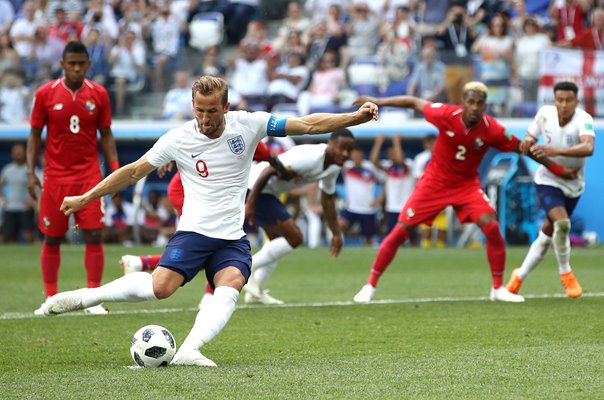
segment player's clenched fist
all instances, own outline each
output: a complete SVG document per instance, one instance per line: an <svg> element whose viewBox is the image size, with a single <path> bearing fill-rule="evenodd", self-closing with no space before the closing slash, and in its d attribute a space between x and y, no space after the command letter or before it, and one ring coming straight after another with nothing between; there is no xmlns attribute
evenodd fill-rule
<svg viewBox="0 0 604 400"><path fill-rule="evenodd" d="M369 121L370 119L377 120L378 118L378 106L375 104L371 102L368 101L363 103L357 111L358 112L366 115L366 121Z"/></svg>
<svg viewBox="0 0 604 400"><path fill-rule="evenodd" d="M78 211L85 205L82 199L82 196L68 196L64 198L64 199L60 209L66 216L68 216Z"/></svg>

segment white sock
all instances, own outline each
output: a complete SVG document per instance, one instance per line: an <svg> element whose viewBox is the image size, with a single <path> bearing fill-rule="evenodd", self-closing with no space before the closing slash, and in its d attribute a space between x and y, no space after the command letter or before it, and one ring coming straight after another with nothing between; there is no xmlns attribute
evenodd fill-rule
<svg viewBox="0 0 604 400"><path fill-rule="evenodd" d="M530 245L529 251L524 260L518 272L518 277L523 280L524 280L529 273L540 263L549 249L552 242L552 238L548 236L540 230L537 239Z"/></svg>
<svg viewBox="0 0 604 400"><path fill-rule="evenodd" d="M103 302L138 302L148 300L158 300L153 291L153 280L151 274L144 272L133 272L97 288L86 289L82 290L82 296L83 306L86 308L97 305Z"/></svg>
<svg viewBox="0 0 604 400"><path fill-rule="evenodd" d="M212 340L224 327L230 318L234 310L240 293L235 289L227 286L221 286L216 288L213 295L199 311L196 317L195 322L190 332L181 346L180 349L198 349Z"/></svg>
<svg viewBox="0 0 604 400"><path fill-rule="evenodd" d="M276 268L277 264L278 263L274 262L264 266L260 268L253 268L252 275L250 279L254 285L258 286L260 293L264 290L268 281Z"/></svg>
<svg viewBox="0 0 604 400"><path fill-rule="evenodd" d="M311 211L307 211L306 215L308 223L307 232L308 232L307 236L308 246L310 248L315 248L319 246L321 242L321 236L322 226L321 219L319 215Z"/></svg>
<svg viewBox="0 0 604 400"><path fill-rule="evenodd" d="M570 219L562 219L554 222L553 243L554 251L558 261L560 275L570 272L571 268L569 263L571 247L570 246Z"/></svg>
<svg viewBox="0 0 604 400"><path fill-rule="evenodd" d="M276 262L281 258L289 253L294 249L287 241L284 237L278 237L265 243L261 249L252 257L252 262L253 268L260 268Z"/></svg>

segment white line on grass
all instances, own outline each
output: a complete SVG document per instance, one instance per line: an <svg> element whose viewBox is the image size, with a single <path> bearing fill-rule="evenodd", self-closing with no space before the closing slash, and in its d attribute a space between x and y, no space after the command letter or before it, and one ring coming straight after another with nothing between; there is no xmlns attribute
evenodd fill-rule
<svg viewBox="0 0 604 400"><path fill-rule="evenodd" d="M387 304L422 303L445 302L465 302L488 301L488 297L480 296L482 297L446 297L424 298L392 299L376 300L366 304L361 304L350 301L318 302L312 303L295 303L279 305L258 305L242 304L237 306L237 309L279 308L300 308L341 306L364 305ZM150 309L116 310L109 313L113 315L129 315L155 313L172 313L197 311L196 307L189 307L187 308L170 308ZM29 313L5 313L0 315L0 320L9 320L35 318L42 318ZM558 293L556 294L524 295L528 299L543 299L566 298L566 295ZM582 297L604 297L604 292L596 292L594 293L583 293ZM81 312L63 314L61 317L70 316L87 316L92 315Z"/></svg>

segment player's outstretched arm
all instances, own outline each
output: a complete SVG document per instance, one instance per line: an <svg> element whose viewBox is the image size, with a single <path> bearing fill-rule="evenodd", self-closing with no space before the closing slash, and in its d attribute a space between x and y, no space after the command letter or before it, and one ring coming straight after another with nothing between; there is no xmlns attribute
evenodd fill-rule
<svg viewBox="0 0 604 400"><path fill-rule="evenodd" d="M71 196L65 197L60 209L65 215L69 215L77 211L94 200L105 195L114 193L122 190L128 186L136 182L157 168L150 164L147 160L146 156L142 156L139 160L120 168L108 176L93 188L87 192L79 196Z"/></svg>
<svg viewBox="0 0 604 400"><path fill-rule="evenodd" d="M567 179L576 179L577 175L577 170L568 168L561 165L553 161L549 158L543 155L537 156L530 151L527 156L541 164L557 176ZM518 153L523 154L522 149L522 142L518 142L518 147L514 150Z"/></svg>
<svg viewBox="0 0 604 400"><path fill-rule="evenodd" d="M572 157L588 157L592 155L594 150L594 136L582 135L580 138L580 143L569 147L555 147L543 144L541 145L536 144L530 147L530 153L537 157L545 156L549 157L558 155Z"/></svg>
<svg viewBox="0 0 604 400"><path fill-rule="evenodd" d="M318 113L312 114L302 117L288 118L285 125L285 134L290 135L319 134L332 132L344 128L361 124L369 121L372 119L377 120L378 116L378 107L374 104L370 102L366 102L360 106L357 111L349 113Z"/></svg>
<svg viewBox="0 0 604 400"><path fill-rule="evenodd" d="M343 242L342 235L338 221L336 208L335 205L336 195L335 193L331 195L321 191L321 203L323 210L324 216L328 226L332 233L332 239L330 245L330 254L334 256L338 256L343 246Z"/></svg>
<svg viewBox="0 0 604 400"><path fill-rule="evenodd" d="M418 98L414 96L409 96L405 95L403 96L396 96L390 97L376 98L368 96L362 96L356 99L353 103L354 106L357 106L365 102L371 102L375 104L380 107L386 106L404 108L411 108L419 112L421 112L428 101Z"/></svg>

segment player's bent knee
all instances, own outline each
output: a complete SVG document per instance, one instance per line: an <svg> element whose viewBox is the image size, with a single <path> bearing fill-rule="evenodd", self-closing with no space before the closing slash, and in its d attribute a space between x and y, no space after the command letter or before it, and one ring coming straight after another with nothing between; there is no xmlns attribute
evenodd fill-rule
<svg viewBox="0 0 604 400"><path fill-rule="evenodd" d="M569 234L571 226L571 223L569 219L561 219L554 222L554 231L559 233L565 235Z"/></svg>
<svg viewBox="0 0 604 400"><path fill-rule="evenodd" d="M286 239L292 248L296 248L302 244L303 242L303 237L301 233L302 232L296 232L295 234L289 235Z"/></svg>
<svg viewBox="0 0 604 400"><path fill-rule="evenodd" d="M227 286L232 287L240 291L246 283L245 277L239 269L235 267L227 267L217 272L214 276L214 283L215 287L223 286Z"/></svg>

